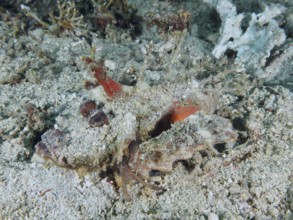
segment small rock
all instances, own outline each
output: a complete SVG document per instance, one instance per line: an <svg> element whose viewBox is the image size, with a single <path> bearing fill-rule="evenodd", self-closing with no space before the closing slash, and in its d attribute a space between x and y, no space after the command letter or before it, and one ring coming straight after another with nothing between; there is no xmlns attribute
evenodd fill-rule
<svg viewBox="0 0 293 220"><path fill-rule="evenodd" d="M217 216L215 213L209 213L208 218L208 220L219 220L218 214Z"/></svg>

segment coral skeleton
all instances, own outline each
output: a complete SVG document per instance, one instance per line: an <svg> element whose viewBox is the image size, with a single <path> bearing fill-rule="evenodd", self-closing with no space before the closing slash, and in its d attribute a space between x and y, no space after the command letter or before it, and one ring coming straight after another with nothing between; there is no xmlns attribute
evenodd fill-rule
<svg viewBox="0 0 293 220"><path fill-rule="evenodd" d="M27 7L23 7L23 11L24 9L26 11L26 15L33 18L34 19L41 25L52 33L56 34L58 37L61 33L65 32L74 33L78 35L82 35L83 33L84 32L78 33L81 29L85 30L87 26L84 22L83 17L84 16L80 15L76 9L75 3L69 2L65 2L61 4L58 0L57 4L58 10L58 14L57 16L52 12L49 13L51 24L49 24L45 22L41 19Z"/></svg>
<svg viewBox="0 0 293 220"><path fill-rule="evenodd" d="M256 71L256 74L265 64L266 60L270 55L271 50L276 46L280 46L285 41L286 37L284 30L279 27L278 23L274 18L285 11L285 7L277 4L273 4L269 6L265 5L265 10L261 13L257 14L252 12L248 27L244 32L241 28L241 23L245 17L244 13L237 14L236 7L229 0L223 0L217 1L216 5L213 1L206 0L209 2L215 7L221 18L222 24L220 31L220 37L217 44L214 48L212 52L215 57L219 58L229 49L237 52L236 62L243 63L249 72Z"/></svg>

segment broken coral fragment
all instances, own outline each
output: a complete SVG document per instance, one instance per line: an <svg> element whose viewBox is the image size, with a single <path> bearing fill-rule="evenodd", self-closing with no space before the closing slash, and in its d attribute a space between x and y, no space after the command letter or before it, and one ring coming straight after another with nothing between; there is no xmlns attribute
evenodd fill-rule
<svg viewBox="0 0 293 220"><path fill-rule="evenodd" d="M220 58L228 49L237 51L236 62L244 64L249 72L261 70L259 69L265 65L267 59L270 55L271 50L276 46L280 46L285 41L286 37L284 30L280 28L278 23L274 18L286 11L284 6L277 4L272 4L269 6L265 5L265 10L260 14L252 13L250 15L250 20L246 30L241 29L242 22L245 17L244 13L237 14L236 6L234 6L229 0L218 0L220 1L205 0L215 7L221 18L222 22L220 33L221 35L212 53L216 58Z"/></svg>

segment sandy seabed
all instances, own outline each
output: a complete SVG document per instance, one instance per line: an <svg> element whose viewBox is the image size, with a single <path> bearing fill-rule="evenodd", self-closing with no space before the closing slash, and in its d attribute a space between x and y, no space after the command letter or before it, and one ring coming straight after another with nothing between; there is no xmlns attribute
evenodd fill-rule
<svg viewBox="0 0 293 220"><path fill-rule="evenodd" d="M260 30L267 30L271 22L281 23L280 33L284 33L285 38L281 45L269 40L261 48L269 48L269 54L255 49L255 56L240 58L242 49L241 38L217 60L213 55L213 51L223 37L223 17L221 9L226 1L222 0L216 7L212 1L128 1L136 9L137 23L128 18L129 26L119 26L121 20L114 16L117 11L109 8L109 16L117 21L104 28L94 26L94 11L93 1L82 4L77 1L74 7L84 16L82 22L88 26L81 25L68 30L62 30L56 21L45 19L46 13L38 3L22 1L17 4L7 0L0 4L0 210L0 219L210 219L293 219L293 190L292 186L293 156L293 94L292 79L293 63L292 30L286 22L292 14L293 5L285 0L279 17L271 15L268 25L260 26ZM119 183L119 175L114 170L115 162L103 158L119 158L124 152L118 148L120 143L136 134L137 118L143 114L142 127L150 128L171 105L186 95L193 96L193 91L211 91L218 96L212 114L229 120L238 138L230 145L209 145L210 151L197 153L188 160L174 160L172 173L157 173L151 178L165 190L153 190L131 180L127 186L132 201L126 201ZM108 76L122 84L127 94L124 98L109 98L101 86L94 87L95 81L90 70L82 58L94 56L96 60L102 60ZM69 165L62 168L58 153L48 158L36 153L35 146L49 129L58 129L64 132L66 145L61 151L68 156ZM80 105L86 100L92 100L101 105L109 118L110 123L101 127L90 127L87 120L79 112ZM233 0L238 14L261 14L265 7L258 5L245 5ZM60 15L54 1L47 1L48 11L55 9L57 19ZM42 24L33 17L32 12L47 24ZM263 4L278 3L277 1L264 1ZM203 110L210 103L204 102ZM267 62L258 64L259 59ZM278 38L272 34L269 39ZM92 12L91 17L84 12Z"/></svg>

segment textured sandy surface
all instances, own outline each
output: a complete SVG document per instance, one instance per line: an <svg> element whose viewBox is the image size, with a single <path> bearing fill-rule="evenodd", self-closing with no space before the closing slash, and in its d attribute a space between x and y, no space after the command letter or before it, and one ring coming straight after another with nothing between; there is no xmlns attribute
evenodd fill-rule
<svg viewBox="0 0 293 220"><path fill-rule="evenodd" d="M190 31L160 33L154 28L150 30L145 25L143 33L134 40L129 39L126 30L122 38L119 31L109 30L105 39L98 35L93 35L90 42L73 34L57 36L37 26L16 37L10 33L12 26L1 16L0 86L0 219L169 219L173 218L198 219L293 219L293 213L293 134L292 37L289 33L283 45L271 52L270 62L258 68L258 74L247 73L243 65L233 64L233 57L214 59L212 54L216 41L210 41L214 36L203 35L199 31L208 31L201 26L201 22L210 22L202 15L200 10L207 10L207 16L211 6L184 1L177 3L170 1L152 1L148 4L134 0L141 5L138 12L146 17L147 11L170 13L182 8L193 13L190 20ZM218 94L214 114L229 120L239 137L233 146L210 146L212 150L194 154L190 160L174 162L172 172L153 177L165 190L155 191L131 180L127 187L132 200L126 201L119 186L119 177L114 181L113 174L108 169L120 162L124 151L119 148L125 149L126 140L135 138L138 123L136 117L141 117L141 127L147 131L174 102L183 97L191 97L199 102L202 91L211 91ZM125 97L109 101L100 87L90 90L84 89L84 81L94 79L81 57L90 56L92 47L96 48L96 59L104 58L108 76L123 83L123 77L134 70L137 80L136 86L128 86ZM63 130L67 142L63 152L76 167L59 167L50 160L46 160L35 153L35 145L46 131L53 128ZM80 103L89 99L104 103L103 109L109 117L110 125L93 129L79 112ZM209 110L214 107L214 98L200 103ZM108 156L117 160L100 163L104 155ZM292 7L286 2L285 7ZM199 15L202 20L197 21Z"/></svg>

